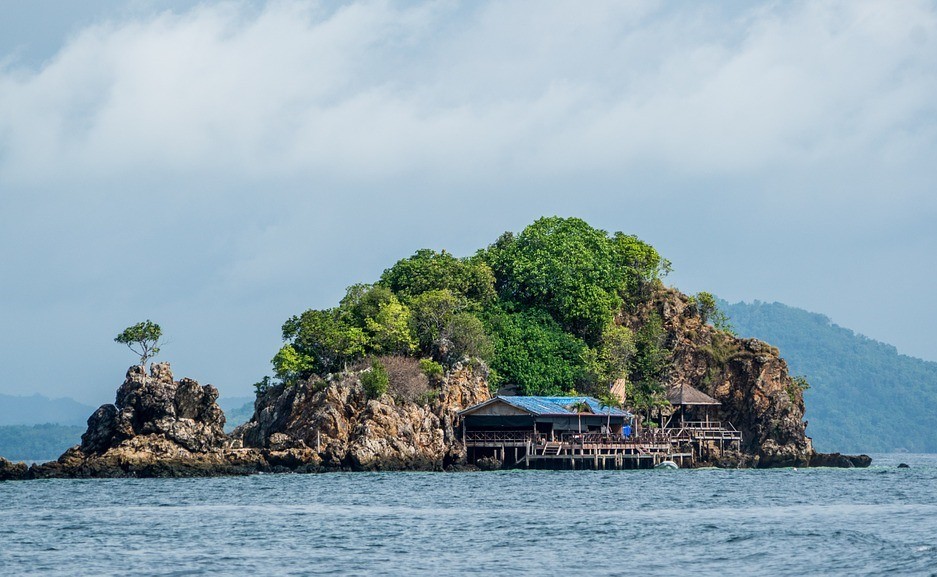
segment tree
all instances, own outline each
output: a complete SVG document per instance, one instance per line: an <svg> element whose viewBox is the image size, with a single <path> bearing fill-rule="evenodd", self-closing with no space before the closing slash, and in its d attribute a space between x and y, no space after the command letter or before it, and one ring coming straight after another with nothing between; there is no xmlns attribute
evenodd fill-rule
<svg viewBox="0 0 937 577"><path fill-rule="evenodd" d="M613 249L605 232L591 227L581 219L550 217L537 220L512 239L502 237L491 255L502 298L544 308L568 331L589 341L593 340L612 319L613 312L621 303L618 293L625 280L624 271L616 266Z"/></svg>
<svg viewBox="0 0 937 577"><path fill-rule="evenodd" d="M438 252L422 248L409 258L400 260L382 274L379 284L390 289L407 303L419 295L430 291L447 290L453 294L473 302L486 303L495 298L494 275L487 263L477 258L460 259L445 251Z"/></svg>
<svg viewBox="0 0 937 577"><path fill-rule="evenodd" d="M583 356L587 346L582 340L567 332L545 311L536 308L513 312L495 310L486 317L486 326L494 344L491 365L505 382L516 385L522 395L557 395L572 391L584 378Z"/></svg>
<svg viewBox="0 0 937 577"><path fill-rule="evenodd" d="M364 318L364 326L368 336L368 348L375 353L407 355L413 352L417 345L411 333L410 321L411 317L410 308L399 302L395 296L391 295L393 299L380 304L375 315Z"/></svg>
<svg viewBox="0 0 937 577"><path fill-rule="evenodd" d="M630 367L630 378L629 397L633 406L649 415L652 409L666 404L666 392L662 383L664 373L669 363L671 352L665 346L666 336L660 316L653 312L645 323L637 332L635 336L635 353L631 360Z"/></svg>
<svg viewBox="0 0 937 577"><path fill-rule="evenodd" d="M384 366L380 361L373 361L370 369L361 375L361 381L369 398L377 398L386 393L389 386L389 376Z"/></svg>
<svg viewBox="0 0 937 577"><path fill-rule="evenodd" d="M691 298L691 304L695 304L703 323L707 323L711 322L714 327L720 330L734 334L729 318L724 312L719 309L717 300L710 292L701 292Z"/></svg>
<svg viewBox="0 0 937 577"><path fill-rule="evenodd" d="M620 409L624 409L624 404L620 398L609 390L599 396L598 399L601 407L606 410L607 418L607 424L606 429L609 433L611 432L610 423L611 410L614 408Z"/></svg>
<svg viewBox="0 0 937 577"><path fill-rule="evenodd" d="M159 325L149 320L146 320L127 328L115 337L114 341L123 344L127 345L130 350L140 356L140 365L145 366L147 360L156 356L160 351L160 339L162 336L162 331Z"/></svg>
<svg viewBox="0 0 937 577"><path fill-rule="evenodd" d="M670 261L661 257L659 253L650 245L642 241L633 235L627 235L621 232L615 232L612 238L613 250L618 266L626 271L626 284L625 288L626 296L640 299L648 296L649 289L655 281L670 273L672 269Z"/></svg>
<svg viewBox="0 0 937 577"><path fill-rule="evenodd" d="M295 363L291 352L282 350L288 363L281 366L290 369L297 366L301 368L294 378L300 379L307 378L313 374L324 375L341 369L347 363L361 358L365 353L366 337L362 329L351 325L343 319L339 309L316 310L311 308L301 315L290 318L283 324L283 338L299 357L301 363Z"/></svg>
<svg viewBox="0 0 937 577"><path fill-rule="evenodd" d="M591 408L589 404L584 400L580 399L575 401L566 407L568 409L577 412L578 422L578 431L580 435L582 433L581 422L581 417L582 413L587 412L591 413Z"/></svg>

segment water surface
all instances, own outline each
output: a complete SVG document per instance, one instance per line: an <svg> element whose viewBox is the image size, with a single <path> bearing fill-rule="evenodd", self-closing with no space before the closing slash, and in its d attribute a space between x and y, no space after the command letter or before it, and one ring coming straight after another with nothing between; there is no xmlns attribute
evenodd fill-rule
<svg viewBox="0 0 937 577"><path fill-rule="evenodd" d="M821 469L634 471L516 471L489 473L345 473L314 475L270 475L208 479L53 480L0 483L0 575L402 575L674 575L937 575L937 455L875 455L874 467L862 470ZM895 469L899 461L911 464L911 469Z"/></svg>

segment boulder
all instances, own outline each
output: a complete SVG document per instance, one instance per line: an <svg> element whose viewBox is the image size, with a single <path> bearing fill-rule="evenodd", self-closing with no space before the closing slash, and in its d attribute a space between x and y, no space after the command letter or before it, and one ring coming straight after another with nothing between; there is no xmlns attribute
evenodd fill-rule
<svg viewBox="0 0 937 577"><path fill-rule="evenodd" d="M860 468L868 467L871 463L871 458L867 455L860 455L854 456L837 453L814 453L811 457L809 466L813 467Z"/></svg>
<svg viewBox="0 0 937 577"><path fill-rule="evenodd" d="M174 381L169 363L153 363L148 375L142 365L128 368L124 382L118 389L115 403L101 406L88 418L88 427L79 446L69 449L56 461L31 467L27 475L32 478L57 477L193 476L248 473L266 469L269 465L259 452L234 449L223 431L225 419L223 412L216 403L219 391L211 385L202 386L190 378Z"/></svg>
<svg viewBox="0 0 937 577"><path fill-rule="evenodd" d="M0 481L11 480L17 480L25 478L29 469L25 463L14 463L0 456Z"/></svg>

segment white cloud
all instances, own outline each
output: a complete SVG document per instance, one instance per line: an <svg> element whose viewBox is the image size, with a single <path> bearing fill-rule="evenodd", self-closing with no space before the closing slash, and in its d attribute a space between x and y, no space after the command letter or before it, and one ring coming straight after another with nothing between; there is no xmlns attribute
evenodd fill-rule
<svg viewBox="0 0 937 577"><path fill-rule="evenodd" d="M652 4L594 3L586 11L577 3L497 3L469 9L442 4L406 8L383 2L357 2L330 12L313 3L277 2L256 13L230 3L201 6L189 12L95 26L74 37L52 61L38 71L7 69L0 80L0 125L3 180L9 183L56 181L81 175L102 178L144 170L262 177L311 174L370 180L417 171L469 174L488 169L534 174L592 169L610 171L650 162L688 173L745 173L765 168L822 162L848 154L874 154L883 161L899 163L922 144L933 146L937 55L937 18L927 3L810 3L762 7L725 19L702 9L669 12Z"/></svg>
<svg viewBox="0 0 937 577"><path fill-rule="evenodd" d="M889 328L882 336L900 345L902 321L877 318L866 309L846 316L844 290L856 300L914 302L914 285L933 285L933 274L920 265L933 257L937 131L937 9L932 2L825 2L769 3L731 8L710 4L642 2L303 2L284 0L264 3L208 2L180 12L129 11L78 30L42 65L20 65L16 55L0 54L0 289L6 329L18 348L1 364L0 381L22 382L39 362L33 356L56 321L78 334L94 322L96 334L109 334L140 311L156 310L178 334L198 335L184 353L190 365L234 351L221 379L255 381L276 343L268 341L285 314L330 303L345 284L372 279L384 267L422 245L469 251L542 214L576 214L604 228L640 233L663 249L692 290L710 289L730 298L779 299L825 312L846 326ZM877 267L914 273L907 287L884 281L854 285ZM909 239L904 253L892 239L887 258L866 250L881 238ZM907 315L937 323L937 310L909 310ZM924 356L927 338L906 337ZM842 271L822 275L831 261ZM58 318L72 308L74 321Z"/></svg>

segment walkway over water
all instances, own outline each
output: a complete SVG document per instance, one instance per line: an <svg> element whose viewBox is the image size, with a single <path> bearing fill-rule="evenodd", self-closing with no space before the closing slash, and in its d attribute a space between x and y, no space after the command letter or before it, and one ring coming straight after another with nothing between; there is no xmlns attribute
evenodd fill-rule
<svg viewBox="0 0 937 577"><path fill-rule="evenodd" d="M663 429L647 429L637 434L628 436L603 433L566 433L556 436L523 431L474 430L464 432L464 442L468 452L469 462L474 463L483 458L495 458L508 468L556 468L625 469L650 468L664 461L673 461L682 466L697 462L705 449L720 454L727 450L740 448L742 436L731 424L712 421L682 422L679 427Z"/></svg>

